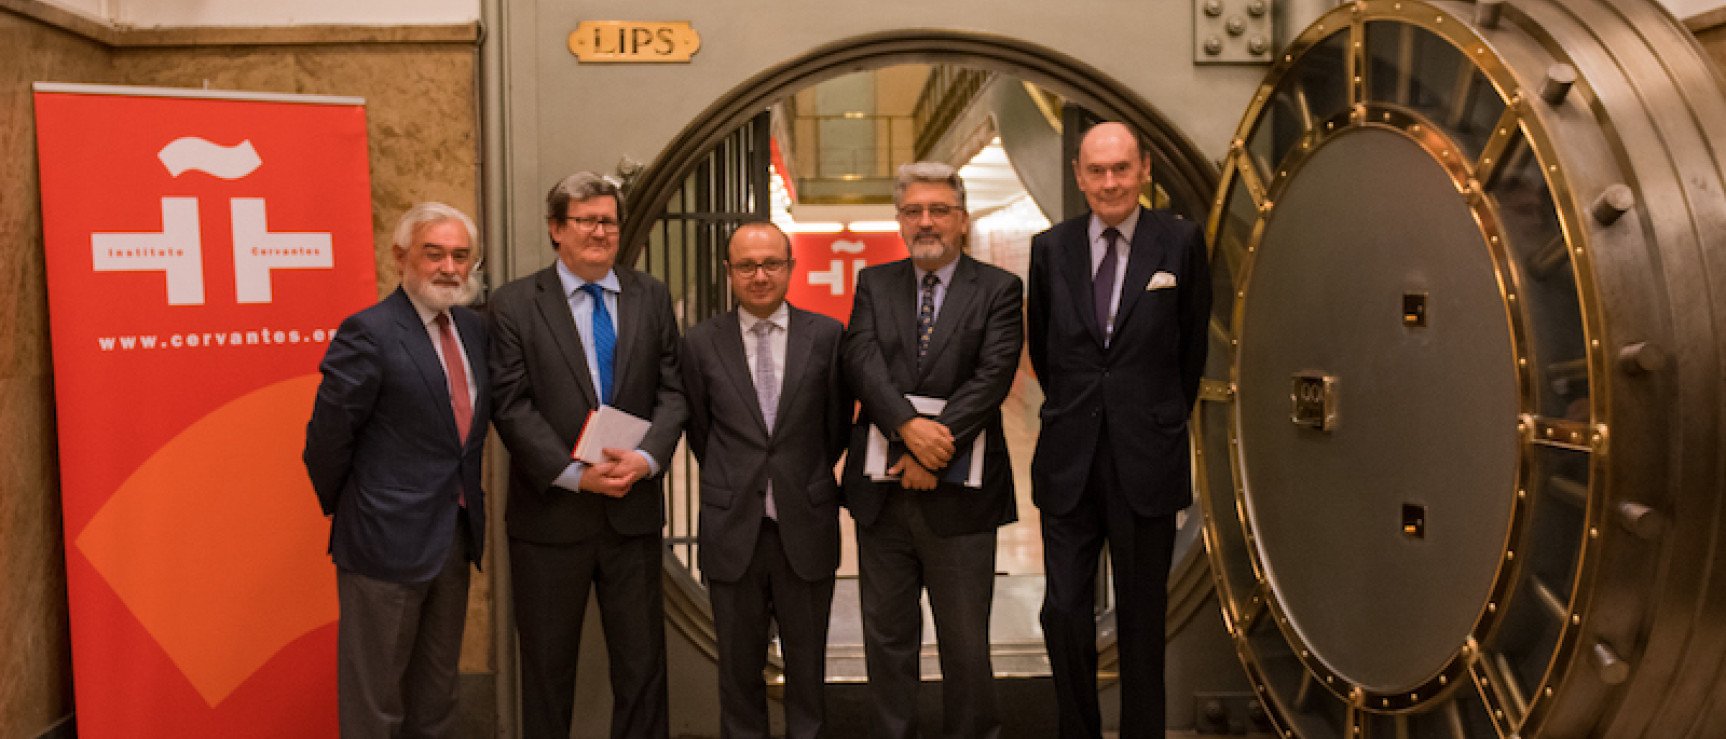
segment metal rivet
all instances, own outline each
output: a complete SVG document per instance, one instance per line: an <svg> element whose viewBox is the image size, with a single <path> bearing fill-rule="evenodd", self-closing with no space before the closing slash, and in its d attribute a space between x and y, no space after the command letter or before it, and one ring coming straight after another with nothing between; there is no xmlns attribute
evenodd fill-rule
<svg viewBox="0 0 1726 739"><path fill-rule="evenodd" d="M1205 51L1209 55L1220 55L1223 49L1223 41L1218 37L1212 36L1205 39L1203 46Z"/></svg>
<svg viewBox="0 0 1726 739"><path fill-rule="evenodd" d="M1230 36L1240 36L1246 31L1246 23L1245 19L1239 16L1232 16L1225 23L1225 29Z"/></svg>
<svg viewBox="0 0 1726 739"><path fill-rule="evenodd" d="M1268 51L1269 43L1263 36L1254 36L1249 39L1247 45L1249 53L1256 55L1264 54Z"/></svg>
<svg viewBox="0 0 1726 739"><path fill-rule="evenodd" d="M1264 0L1253 0L1247 4L1247 10L1248 14L1257 17L1265 15L1267 8Z"/></svg>
<svg viewBox="0 0 1726 739"><path fill-rule="evenodd" d="M1540 95L1548 104L1556 107L1562 103L1570 91L1577 77L1576 70L1571 65L1563 63L1557 63L1548 67L1545 78L1541 86Z"/></svg>
<svg viewBox="0 0 1726 739"><path fill-rule="evenodd" d="M1212 17L1217 17L1221 15L1223 8L1221 0L1207 0L1204 4L1203 8L1206 15Z"/></svg>

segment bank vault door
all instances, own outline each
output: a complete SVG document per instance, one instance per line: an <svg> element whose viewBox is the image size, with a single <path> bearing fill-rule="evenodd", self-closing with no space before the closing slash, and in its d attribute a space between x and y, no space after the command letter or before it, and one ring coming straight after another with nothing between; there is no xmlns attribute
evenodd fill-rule
<svg viewBox="0 0 1726 739"><path fill-rule="evenodd" d="M1206 540L1227 626L1254 688L1283 737L1726 736L1726 706L1717 674L1726 655L1726 610L1712 546L1722 531L1722 328L1726 323L1726 214L1720 158L1726 115L1720 83L1694 40L1651 0L1425 2L1365 0L1331 10L1284 51L1254 98L1230 150L1209 226L1216 284L1211 356L1196 425Z"/></svg>

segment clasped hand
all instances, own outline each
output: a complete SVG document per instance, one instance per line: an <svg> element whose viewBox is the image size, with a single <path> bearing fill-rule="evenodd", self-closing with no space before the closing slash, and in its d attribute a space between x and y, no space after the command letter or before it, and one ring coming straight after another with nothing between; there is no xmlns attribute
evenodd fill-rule
<svg viewBox="0 0 1726 739"><path fill-rule="evenodd" d="M946 466L953 456L955 448L953 435L945 425L928 418L916 417L907 421L899 427L898 432L907 449L921 466L927 470L937 470Z"/></svg>
<svg viewBox="0 0 1726 739"><path fill-rule="evenodd" d="M606 448L601 451L605 458L602 462L588 465L582 472L580 483L581 489L619 499L629 492L634 483L648 474L650 469L645 459L635 451Z"/></svg>
<svg viewBox="0 0 1726 739"><path fill-rule="evenodd" d="M917 462L911 454L905 454L887 471L891 474L896 474L900 476L902 488L913 490L931 490L936 487L937 479L935 475Z"/></svg>

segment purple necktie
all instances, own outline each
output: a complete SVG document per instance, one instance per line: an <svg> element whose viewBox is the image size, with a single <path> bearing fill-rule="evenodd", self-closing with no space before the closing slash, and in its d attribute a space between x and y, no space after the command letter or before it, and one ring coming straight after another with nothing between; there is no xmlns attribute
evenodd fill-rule
<svg viewBox="0 0 1726 739"><path fill-rule="evenodd" d="M1110 334L1111 306L1117 271L1117 256L1116 243L1121 234L1116 228L1108 227L1101 233L1106 242L1106 247L1094 277L1093 289L1094 309L1098 327L1106 342Z"/></svg>
<svg viewBox="0 0 1726 739"><path fill-rule="evenodd" d="M780 386L775 367L772 346L770 337L775 326L767 320L759 320L749 329L756 337L756 358L753 376L758 401L765 424L770 434L775 425ZM770 478L764 493L765 516L777 521L777 509Z"/></svg>

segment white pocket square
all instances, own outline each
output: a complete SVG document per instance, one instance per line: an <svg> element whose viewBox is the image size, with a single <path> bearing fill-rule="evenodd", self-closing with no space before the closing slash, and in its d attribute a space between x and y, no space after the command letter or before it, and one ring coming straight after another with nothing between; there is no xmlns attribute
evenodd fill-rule
<svg viewBox="0 0 1726 739"><path fill-rule="evenodd" d="M1165 271L1159 271L1154 273L1146 288L1147 291L1160 289L1173 288L1177 286L1177 281L1176 277L1173 273Z"/></svg>

